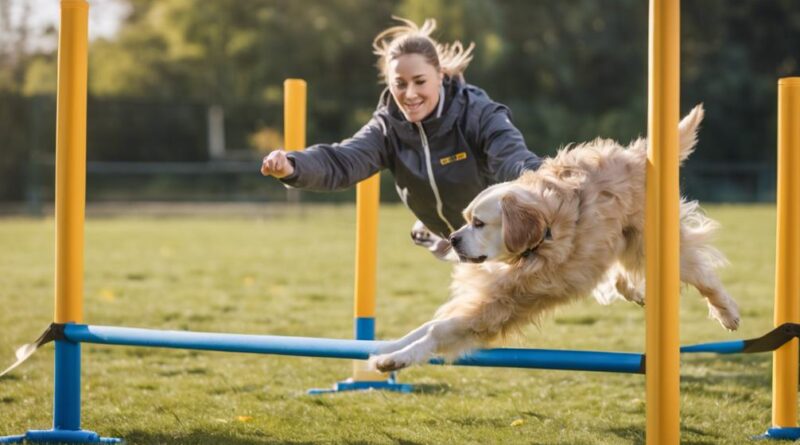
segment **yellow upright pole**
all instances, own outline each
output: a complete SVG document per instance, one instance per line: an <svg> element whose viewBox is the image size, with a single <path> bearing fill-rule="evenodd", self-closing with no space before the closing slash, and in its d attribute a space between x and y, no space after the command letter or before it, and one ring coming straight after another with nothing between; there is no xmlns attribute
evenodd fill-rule
<svg viewBox="0 0 800 445"><path fill-rule="evenodd" d="M775 326L788 322L800 323L800 201L800 140L800 77L780 79L778 85L778 175L777 208L776 273L774 315ZM797 427L798 403L797 391L798 385L798 339L793 339L773 353L773 390L772 423L773 427Z"/></svg>
<svg viewBox="0 0 800 445"><path fill-rule="evenodd" d="M355 338L363 340L373 340L375 336L374 322L376 294L377 237L380 175L376 174L357 184L356 246L354 307L355 315ZM306 129L306 107L307 85L303 79L286 79L284 83L284 149L289 150L302 150L306 145L305 137ZM366 389L353 382L381 382L387 380L388 374L367 370L365 361L353 361L353 377L347 382L338 383L335 390ZM295 190L289 189L289 202L299 201ZM326 390L311 390L312 393L328 392Z"/></svg>
<svg viewBox="0 0 800 445"><path fill-rule="evenodd" d="M306 120L307 84L305 80L301 79L286 79L284 82L284 149L288 151L303 150L306 146ZM297 204L300 200L299 190L295 189L287 189L287 201L293 204Z"/></svg>
<svg viewBox="0 0 800 445"><path fill-rule="evenodd" d="M377 233L378 223L380 173L362 181L357 184L356 213L355 300L354 304L355 318L374 318L375 314L377 262ZM374 335L373 331L368 335Z"/></svg>
<svg viewBox="0 0 800 445"><path fill-rule="evenodd" d="M355 337L360 340L375 340L376 279L377 273L377 240L380 174L379 173L357 184L356 213L356 243L354 305ZM385 374L366 369L365 362L361 361L353 361L353 381L380 381L388 378Z"/></svg>
<svg viewBox="0 0 800 445"><path fill-rule="evenodd" d="M301 150L306 146L305 138L306 136L306 108L307 84L305 80L301 79L286 79L284 82L284 149L288 151Z"/></svg>
<svg viewBox="0 0 800 445"><path fill-rule="evenodd" d="M88 3L84 0L61 0L62 27L59 38L56 143L56 194L55 203L56 237L55 304L54 322L59 323L82 322L83 312L83 258L85 202L86 128L88 50Z"/></svg>
<svg viewBox="0 0 800 445"><path fill-rule="evenodd" d="M678 444L680 435L679 423L679 237L678 125L679 111L679 10L679 0L651 0L649 22L649 55L648 160L646 168L646 299L646 360L646 441L647 445L664 444Z"/></svg>

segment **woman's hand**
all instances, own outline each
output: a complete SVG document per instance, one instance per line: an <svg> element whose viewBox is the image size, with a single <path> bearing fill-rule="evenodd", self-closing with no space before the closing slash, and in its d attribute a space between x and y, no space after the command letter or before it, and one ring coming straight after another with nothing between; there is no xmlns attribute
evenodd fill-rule
<svg viewBox="0 0 800 445"><path fill-rule="evenodd" d="M272 176L276 178L282 178L291 175L294 171L294 167L288 159L284 150L276 150L271 152L263 158L261 170L262 175L267 176Z"/></svg>

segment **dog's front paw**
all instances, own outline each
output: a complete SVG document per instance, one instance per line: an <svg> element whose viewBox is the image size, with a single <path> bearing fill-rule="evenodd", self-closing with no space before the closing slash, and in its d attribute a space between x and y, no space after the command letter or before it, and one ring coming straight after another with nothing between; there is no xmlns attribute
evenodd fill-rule
<svg viewBox="0 0 800 445"><path fill-rule="evenodd" d="M392 353L394 354L386 354L370 357L368 361L368 368L382 372L387 372L396 371L407 367L411 364L408 360L403 358L400 354Z"/></svg>
<svg viewBox="0 0 800 445"><path fill-rule="evenodd" d="M437 258L442 260L446 260L451 252L452 247L449 241L444 239L440 239L432 245L429 249L433 255Z"/></svg>

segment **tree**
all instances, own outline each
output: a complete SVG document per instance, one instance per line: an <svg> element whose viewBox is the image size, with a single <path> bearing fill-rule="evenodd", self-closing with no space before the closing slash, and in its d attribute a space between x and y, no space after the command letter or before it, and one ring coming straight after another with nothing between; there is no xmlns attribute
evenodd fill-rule
<svg viewBox="0 0 800 445"><path fill-rule="evenodd" d="M23 83L26 64L26 57L30 44L30 36L31 32L29 20L31 15L31 5L27 2L15 2L11 0L0 0L0 90L19 92Z"/></svg>

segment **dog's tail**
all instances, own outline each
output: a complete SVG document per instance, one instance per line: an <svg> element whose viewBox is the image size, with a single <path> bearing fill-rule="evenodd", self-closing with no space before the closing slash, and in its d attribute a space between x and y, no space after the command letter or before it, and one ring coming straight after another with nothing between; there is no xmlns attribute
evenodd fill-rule
<svg viewBox="0 0 800 445"><path fill-rule="evenodd" d="M697 134L699 126L703 119L704 115L704 109L702 104L698 104L679 122L679 160L682 162L688 158L695 149L697 141Z"/></svg>

